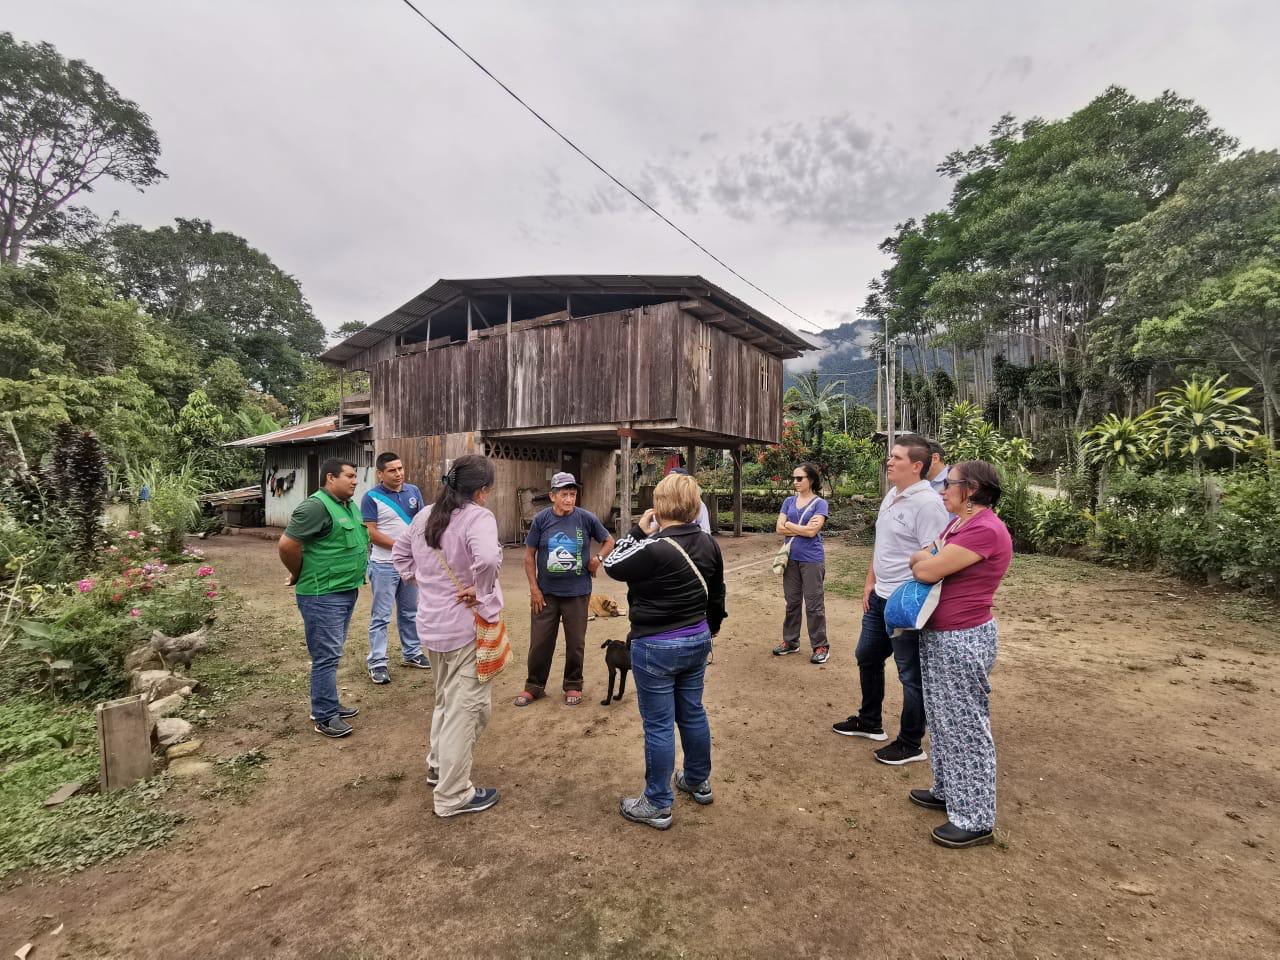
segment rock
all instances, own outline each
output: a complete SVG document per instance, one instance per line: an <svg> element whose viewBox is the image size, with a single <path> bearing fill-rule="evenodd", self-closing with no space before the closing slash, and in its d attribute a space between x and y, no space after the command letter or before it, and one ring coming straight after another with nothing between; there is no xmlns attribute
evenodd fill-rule
<svg viewBox="0 0 1280 960"><path fill-rule="evenodd" d="M152 702L147 707L149 714L153 719L157 719L168 717L177 712L182 706L184 702L184 698L181 694L175 693Z"/></svg>
<svg viewBox="0 0 1280 960"><path fill-rule="evenodd" d="M214 763L189 757L185 757L176 760L169 764L168 769L169 773L176 777L193 779L206 777L212 775L214 768Z"/></svg>
<svg viewBox="0 0 1280 960"><path fill-rule="evenodd" d="M127 654L124 661L124 667L127 674L137 671L162 668L163 664L159 655L150 644L145 644Z"/></svg>
<svg viewBox="0 0 1280 960"><path fill-rule="evenodd" d="M163 717L156 720L155 731L158 742L162 746L168 747L187 737L192 732L192 725L186 720L175 717Z"/></svg>
<svg viewBox="0 0 1280 960"><path fill-rule="evenodd" d="M55 807L60 805L80 790L83 786L82 782L71 782L62 786L44 801L44 806L50 808Z"/></svg>
<svg viewBox="0 0 1280 960"><path fill-rule="evenodd" d="M175 675L167 670L141 670L132 673L130 683L130 692L136 694L145 694L149 700L157 700L187 688L188 692L192 681L188 678Z"/></svg>
<svg viewBox="0 0 1280 960"><path fill-rule="evenodd" d="M196 739L169 746L166 751L166 758L172 761L182 757L186 757L199 751L202 746L202 740Z"/></svg>
<svg viewBox="0 0 1280 960"><path fill-rule="evenodd" d="M1152 897L1156 895L1156 891L1152 888L1144 884L1136 883L1120 883L1116 885L1118 890L1135 896L1146 897Z"/></svg>

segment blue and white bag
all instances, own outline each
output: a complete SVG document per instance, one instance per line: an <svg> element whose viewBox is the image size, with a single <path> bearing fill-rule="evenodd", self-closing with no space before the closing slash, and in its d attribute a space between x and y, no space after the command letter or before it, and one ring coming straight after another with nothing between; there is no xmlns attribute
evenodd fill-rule
<svg viewBox="0 0 1280 960"><path fill-rule="evenodd" d="M929 585L913 579L898 587L886 602L884 610L884 619L887 633L891 636L896 636L906 631L923 629L937 607L940 597L942 581Z"/></svg>

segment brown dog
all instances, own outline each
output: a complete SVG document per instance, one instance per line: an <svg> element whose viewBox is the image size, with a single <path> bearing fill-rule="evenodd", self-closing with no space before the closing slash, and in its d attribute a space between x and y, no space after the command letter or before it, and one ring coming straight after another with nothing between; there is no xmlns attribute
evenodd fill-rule
<svg viewBox="0 0 1280 960"><path fill-rule="evenodd" d="M608 639L600 647L606 650L605 659L609 672L609 680L608 691L601 705L608 706L612 700L621 700L624 691L627 673L631 670L630 640L618 640ZM613 695L615 677L621 675L616 696Z"/></svg>

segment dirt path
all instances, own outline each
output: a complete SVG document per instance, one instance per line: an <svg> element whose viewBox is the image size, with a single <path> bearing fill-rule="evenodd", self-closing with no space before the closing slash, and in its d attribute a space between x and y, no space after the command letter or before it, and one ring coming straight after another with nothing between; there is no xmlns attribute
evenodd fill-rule
<svg viewBox="0 0 1280 960"><path fill-rule="evenodd" d="M350 740L327 742L308 731L300 625L269 543L239 536L213 542L207 552L246 604L230 652L243 667L217 673L205 752L226 756L261 748L269 758L259 783L243 796L196 784L177 788L176 803L192 817L173 844L61 880L31 881L0 896L0 951L36 941L32 960L54 957L204 958L625 957L1275 957L1280 950L1280 869L1279 640L1273 627L1225 620L1215 599L1173 584L1068 561L1018 557L998 604L1002 642L992 701L1000 765L999 846L969 851L943 851L927 839L939 817L906 803L906 790L930 783L926 763L895 770L871 762L872 744L833 736L828 725L852 711L855 601L834 591L857 592L869 551L853 544L832 543L829 608L835 655L825 667L768 656L781 622L780 586L765 562L773 539L723 540L730 576L730 613L709 673L706 697L715 738L715 805L702 809L678 800L675 827L664 834L624 822L616 813L617 798L642 783L643 753L633 691L612 708L599 707L605 677L599 642L625 633L625 620L596 621L589 627L587 700L575 709L548 699L519 712L509 702L522 684L528 618L511 617L518 662L496 682L494 718L477 751L477 781L503 790L494 812L442 822L432 816L422 773L431 676L395 670L390 688L373 688L362 675L364 599L340 679L362 711ZM503 575L514 610L525 598L516 553ZM899 700L892 679L886 716L896 722ZM240 683L255 691L218 706Z"/></svg>

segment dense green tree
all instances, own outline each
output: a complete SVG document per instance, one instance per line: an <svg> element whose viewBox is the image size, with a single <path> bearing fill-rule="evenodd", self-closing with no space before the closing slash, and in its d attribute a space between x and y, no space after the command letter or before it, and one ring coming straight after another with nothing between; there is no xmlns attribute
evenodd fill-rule
<svg viewBox="0 0 1280 960"><path fill-rule="evenodd" d="M1184 184L1167 203L1119 233L1113 246L1119 258L1114 270L1117 293L1113 324L1117 344L1140 359L1177 364L1187 358L1200 365L1215 364L1250 378L1261 392L1265 432L1273 441L1280 400L1276 377L1280 376L1280 151L1249 152L1216 165Z"/></svg>
<svg viewBox="0 0 1280 960"><path fill-rule="evenodd" d="M1111 245L1118 231L1168 203L1181 186L1215 164L1234 144L1195 103L1170 93L1145 102L1114 86L1080 110L1059 121L1000 119L986 143L950 155L938 169L955 181L948 210L903 225L881 247L894 261L873 286L866 313L888 324L890 338L911 337L921 372L943 365L936 348L946 345L961 397L983 404L1002 387L991 372L996 354L1014 355L1025 365L1053 364L1056 396L1052 405L1079 427L1106 407L1112 390L1131 390L1146 375L1127 350L1124 364L1099 365L1110 341L1093 342L1098 321L1113 306L1108 271L1120 253ZM1020 427L1034 431L1037 419L1020 410ZM919 401L932 404L934 399L920 390Z"/></svg>
<svg viewBox="0 0 1280 960"><path fill-rule="evenodd" d="M209 401L222 413L231 413L241 407L249 391L248 383L236 362L228 357L220 357L212 362L205 371L203 389Z"/></svg>
<svg viewBox="0 0 1280 960"><path fill-rule="evenodd" d="M25 44L6 32L0 33L0 260L16 263L26 243L84 219L85 213L69 205L78 196L92 191L103 178L144 188L164 176L156 165L160 144L146 114L133 102L122 97L103 76L83 61L64 59L50 43Z"/></svg>
<svg viewBox="0 0 1280 960"><path fill-rule="evenodd" d="M249 384L295 405L295 389L305 375L307 358L317 356L324 347L325 333L295 279L278 268L266 255L235 234L215 230L207 221L179 219L174 226L148 230L135 225L120 226L109 233L111 269L121 292L141 302L148 312L192 345L204 367L225 356L235 361Z"/></svg>
<svg viewBox="0 0 1280 960"><path fill-rule="evenodd" d="M158 330L137 305L120 299L83 259L65 251L42 247L20 265L0 265L0 407L11 416L17 435L33 458L50 449L56 424L68 420L95 431L115 460L139 451L152 455L164 444L166 427L173 417L173 400L181 401L194 385L194 364L188 352Z"/></svg>

